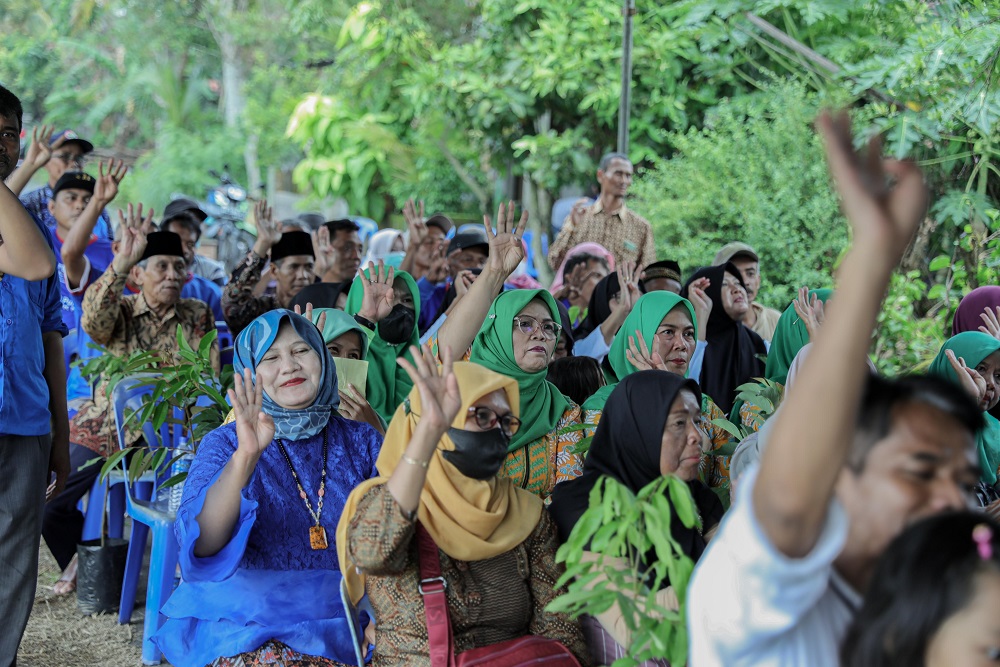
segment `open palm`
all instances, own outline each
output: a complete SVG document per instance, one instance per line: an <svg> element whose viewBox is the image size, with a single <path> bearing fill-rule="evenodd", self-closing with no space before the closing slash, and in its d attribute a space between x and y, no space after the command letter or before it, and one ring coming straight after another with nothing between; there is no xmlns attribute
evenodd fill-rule
<svg viewBox="0 0 1000 667"><path fill-rule="evenodd" d="M254 383L250 369L244 369L243 377L234 374L234 388L227 392L233 406L237 427L238 446L237 451L256 461L274 438L275 428L273 418L262 411L263 388L259 384Z"/></svg>
<svg viewBox="0 0 1000 667"><path fill-rule="evenodd" d="M496 225L496 233L493 232L490 216L484 216L484 223L489 241L489 252L488 267L505 278L510 276L525 257L522 238L528 219L528 211L523 211L520 220L515 223L514 214L514 204L511 200L505 207L501 204L498 210Z"/></svg>

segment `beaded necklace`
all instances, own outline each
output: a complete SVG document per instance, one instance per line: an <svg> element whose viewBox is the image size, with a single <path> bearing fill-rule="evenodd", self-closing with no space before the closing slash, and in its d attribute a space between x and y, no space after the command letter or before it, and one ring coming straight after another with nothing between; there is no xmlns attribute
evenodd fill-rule
<svg viewBox="0 0 1000 667"><path fill-rule="evenodd" d="M300 496L305 503L307 510L315 523L309 530L309 539L311 548L315 550L327 549L329 545L325 529L320 523L325 493L325 482L327 471L328 429L324 428L323 433L323 455L321 481L318 492L317 506L315 513L302 484L281 439L275 440L282 453L296 483Z"/></svg>

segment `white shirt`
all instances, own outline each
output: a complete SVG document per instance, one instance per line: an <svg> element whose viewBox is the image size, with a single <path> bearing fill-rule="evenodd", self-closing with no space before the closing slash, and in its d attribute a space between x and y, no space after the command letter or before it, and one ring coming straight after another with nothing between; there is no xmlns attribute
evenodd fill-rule
<svg viewBox="0 0 1000 667"><path fill-rule="evenodd" d="M861 597L833 570L833 562L843 549L848 533L848 517L836 499L831 502L821 534L811 553L800 559L790 559L776 550L757 521L752 506L752 490L758 473L755 466L741 477L735 504L725 517L718 532L697 564L688 591L688 619L691 667L839 667L839 646L861 603Z"/></svg>

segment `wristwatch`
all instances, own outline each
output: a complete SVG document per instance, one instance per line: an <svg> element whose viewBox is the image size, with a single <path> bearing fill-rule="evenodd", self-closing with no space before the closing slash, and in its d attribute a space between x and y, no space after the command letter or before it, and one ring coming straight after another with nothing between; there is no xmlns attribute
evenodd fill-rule
<svg viewBox="0 0 1000 667"><path fill-rule="evenodd" d="M359 314L354 315L354 320L364 327L373 331L376 329L376 323L371 321L364 317Z"/></svg>

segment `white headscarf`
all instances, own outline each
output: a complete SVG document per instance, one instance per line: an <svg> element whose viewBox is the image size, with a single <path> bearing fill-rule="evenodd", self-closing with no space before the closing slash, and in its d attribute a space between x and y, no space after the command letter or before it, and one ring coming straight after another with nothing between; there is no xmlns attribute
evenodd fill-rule
<svg viewBox="0 0 1000 667"><path fill-rule="evenodd" d="M366 267L370 261L377 265L380 260L384 260L392 251L393 246L398 238L404 240L404 252L405 250L405 240L402 233L398 230L394 229L382 229L370 237L368 244L368 252L361 266Z"/></svg>

